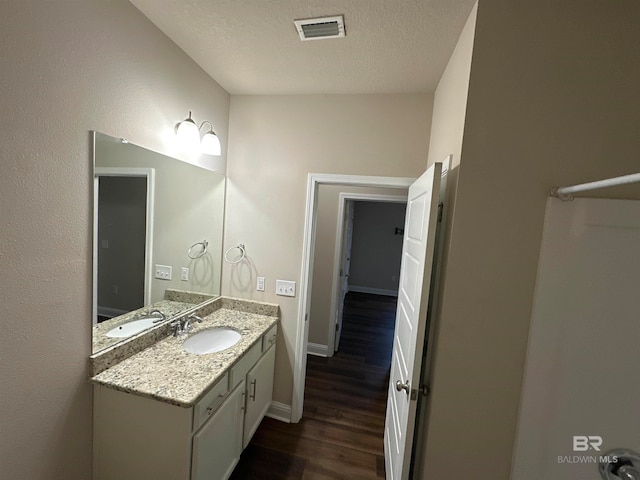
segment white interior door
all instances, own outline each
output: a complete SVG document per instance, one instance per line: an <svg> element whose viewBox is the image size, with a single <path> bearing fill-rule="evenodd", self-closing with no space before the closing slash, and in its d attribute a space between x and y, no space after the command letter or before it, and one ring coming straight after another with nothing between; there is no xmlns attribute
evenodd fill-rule
<svg viewBox="0 0 640 480"><path fill-rule="evenodd" d="M336 312L336 331L335 336L334 351L338 351L343 319L345 297L349 289L350 263L353 234L353 224L355 205L355 201L349 200L346 203L344 222L344 233L341 258L340 279L341 290L338 300Z"/></svg>
<svg viewBox="0 0 640 480"><path fill-rule="evenodd" d="M425 337L429 292L435 247L437 218L443 163L435 163L409 187L402 257L398 301L384 435L386 479L391 480L408 478L409 473L415 423L417 391L420 380L421 360Z"/></svg>

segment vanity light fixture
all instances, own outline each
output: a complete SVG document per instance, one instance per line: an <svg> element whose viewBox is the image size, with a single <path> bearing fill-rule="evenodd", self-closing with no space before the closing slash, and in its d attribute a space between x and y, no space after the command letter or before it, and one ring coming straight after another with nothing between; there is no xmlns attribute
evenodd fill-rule
<svg viewBox="0 0 640 480"><path fill-rule="evenodd" d="M189 111L189 117L175 125L175 132L181 145L190 150L196 151L199 149L201 153L216 156L221 156L221 145L219 139L213 130L213 125L208 121L203 121L199 128L191 116L191 111ZM200 131L205 124L209 124L209 129L200 138Z"/></svg>
<svg viewBox="0 0 640 480"><path fill-rule="evenodd" d="M206 123L210 126L209 130L204 134L201 140L201 149L204 154L216 156L221 156L221 146L220 141L216 134L213 130L213 125L208 121L204 121L200 128Z"/></svg>

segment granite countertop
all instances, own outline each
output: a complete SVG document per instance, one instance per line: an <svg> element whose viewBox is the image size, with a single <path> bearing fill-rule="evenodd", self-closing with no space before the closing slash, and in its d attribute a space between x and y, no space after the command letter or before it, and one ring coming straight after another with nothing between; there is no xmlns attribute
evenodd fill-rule
<svg viewBox="0 0 640 480"><path fill-rule="evenodd" d="M141 308L96 324L93 328L92 335L92 352L97 352L105 348L125 340L130 337L107 337L106 333L114 328L140 318L144 318L152 310L157 309L163 312L168 319L185 310L195 306L189 302L163 299L149 306Z"/></svg>
<svg viewBox="0 0 640 480"><path fill-rule="evenodd" d="M224 373L277 322L277 316L264 315L223 307L204 317L202 323L195 323L189 334L179 337L168 337L106 370L92 378L93 382L114 389L155 399L183 407L192 407ZM205 329L213 327L227 327L238 331L243 336L238 343L224 351L201 355L186 353L181 344L191 335Z"/></svg>

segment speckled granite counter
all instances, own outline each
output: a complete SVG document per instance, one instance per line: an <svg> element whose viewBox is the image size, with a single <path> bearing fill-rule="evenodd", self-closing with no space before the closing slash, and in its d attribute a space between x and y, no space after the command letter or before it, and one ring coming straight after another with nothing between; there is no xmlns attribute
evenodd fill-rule
<svg viewBox="0 0 640 480"><path fill-rule="evenodd" d="M164 299L153 304L113 318L99 323L93 327L92 336L92 351L95 353L119 342L125 341L128 338L109 337L105 334L115 328L137 319L145 317L150 311L157 309L163 312L168 319L187 309L191 308L195 305L190 302Z"/></svg>
<svg viewBox="0 0 640 480"><path fill-rule="evenodd" d="M113 366L92 378L93 382L118 390L155 399L176 405L187 407L194 405L219 378L254 344L278 321L278 306L224 298L220 299L221 307L204 317L203 322L195 325L189 334L178 338L171 336ZM228 327L237 330L242 336L241 340L230 348L220 352L202 355L191 354L183 351L182 344L188 336L211 327Z"/></svg>

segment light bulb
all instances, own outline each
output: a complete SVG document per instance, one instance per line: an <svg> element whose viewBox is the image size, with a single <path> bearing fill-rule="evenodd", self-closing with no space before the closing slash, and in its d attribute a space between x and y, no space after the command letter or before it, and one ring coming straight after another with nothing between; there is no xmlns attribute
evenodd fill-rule
<svg viewBox="0 0 640 480"><path fill-rule="evenodd" d="M179 142L182 148L189 151L193 151L198 149L200 141L199 129L195 123L191 118L191 112L189 112L189 117L178 124L176 128L176 134Z"/></svg>
<svg viewBox="0 0 640 480"><path fill-rule="evenodd" d="M221 146L220 141L216 134L211 130L203 136L201 143L201 150L204 154L216 156L221 156Z"/></svg>

